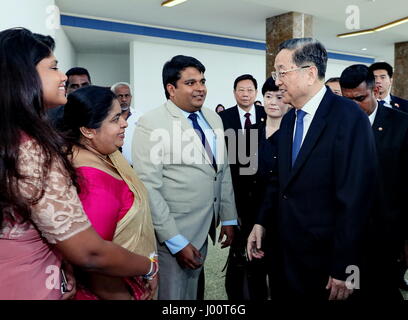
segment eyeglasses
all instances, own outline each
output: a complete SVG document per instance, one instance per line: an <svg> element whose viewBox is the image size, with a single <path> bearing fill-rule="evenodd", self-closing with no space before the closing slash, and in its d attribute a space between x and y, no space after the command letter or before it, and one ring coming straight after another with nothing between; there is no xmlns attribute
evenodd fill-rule
<svg viewBox="0 0 408 320"><path fill-rule="evenodd" d="M284 78L286 74L293 71L297 71L303 69L311 67L312 66L303 66L301 67L285 71L281 71L275 72L276 71L271 72L271 75L274 81L275 81L279 78L280 79Z"/></svg>

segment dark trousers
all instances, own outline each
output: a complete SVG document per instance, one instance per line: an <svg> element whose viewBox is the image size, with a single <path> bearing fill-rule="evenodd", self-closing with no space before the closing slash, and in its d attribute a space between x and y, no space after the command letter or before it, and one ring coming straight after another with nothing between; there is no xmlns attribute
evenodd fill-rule
<svg viewBox="0 0 408 320"><path fill-rule="evenodd" d="M267 300L268 296L267 275L267 268L265 260L261 259L256 259L252 261L247 261L245 254L245 249L241 246L239 247L231 247L228 259L227 266L225 284L226 292L229 300Z"/></svg>

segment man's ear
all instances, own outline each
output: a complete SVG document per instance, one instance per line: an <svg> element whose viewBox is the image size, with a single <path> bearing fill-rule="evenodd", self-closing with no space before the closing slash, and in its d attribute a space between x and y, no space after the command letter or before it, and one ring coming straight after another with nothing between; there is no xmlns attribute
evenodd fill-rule
<svg viewBox="0 0 408 320"><path fill-rule="evenodd" d="M82 126L82 127L79 128L80 131L83 136L88 139L92 139L95 135L96 132L95 129L87 128Z"/></svg>
<svg viewBox="0 0 408 320"><path fill-rule="evenodd" d="M316 66L312 66L307 69L308 74L308 81L309 85L313 85L318 78L318 70Z"/></svg>
<svg viewBox="0 0 408 320"><path fill-rule="evenodd" d="M175 89L176 89L174 85L170 83L169 82L166 86L167 91L170 97L174 97L175 93Z"/></svg>

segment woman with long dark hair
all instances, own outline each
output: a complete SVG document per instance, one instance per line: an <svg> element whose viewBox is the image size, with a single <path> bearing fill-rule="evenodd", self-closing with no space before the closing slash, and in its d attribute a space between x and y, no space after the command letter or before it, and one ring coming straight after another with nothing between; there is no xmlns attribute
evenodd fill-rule
<svg viewBox="0 0 408 320"><path fill-rule="evenodd" d="M112 276L135 276L142 275L153 276L158 264L147 257L135 254L111 242L101 239L92 227L82 208L76 189L76 175L67 155L67 149L64 141L48 122L45 113L45 109L66 103L64 84L66 77L57 69L57 61L53 54L54 44L53 38L31 33L28 29L19 28L0 31L0 271L0 299L57 299L68 298L74 294L74 281L68 275L68 287L61 270L69 271L70 267L61 265L64 260L88 270Z"/></svg>

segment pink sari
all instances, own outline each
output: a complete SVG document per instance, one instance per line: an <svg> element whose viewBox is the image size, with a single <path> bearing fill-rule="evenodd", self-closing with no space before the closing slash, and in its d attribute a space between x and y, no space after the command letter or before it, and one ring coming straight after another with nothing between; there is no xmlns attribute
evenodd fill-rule
<svg viewBox="0 0 408 320"><path fill-rule="evenodd" d="M95 230L104 240L113 241L136 253L147 255L155 250L154 234L148 204L146 191L131 169L119 152L111 155L111 159L124 179L119 179L98 168L82 166L77 169L81 191L79 195L85 211ZM135 300L140 300L147 295L147 288L146 281L141 277L123 279ZM96 300L100 298L88 288L80 283L75 300Z"/></svg>

